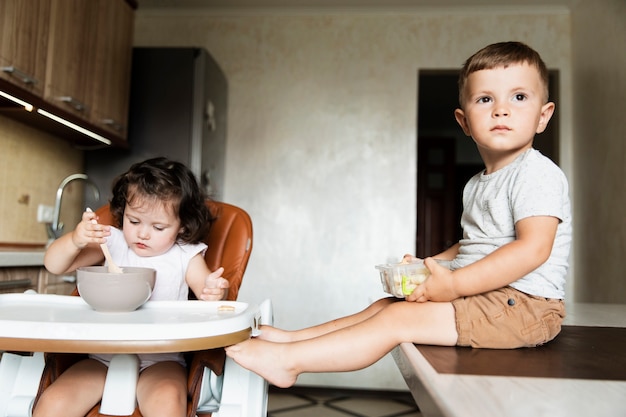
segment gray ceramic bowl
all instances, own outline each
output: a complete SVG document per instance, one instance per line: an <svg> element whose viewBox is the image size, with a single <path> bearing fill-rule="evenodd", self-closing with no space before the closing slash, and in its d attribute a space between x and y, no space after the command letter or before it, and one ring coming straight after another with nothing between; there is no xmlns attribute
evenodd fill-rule
<svg viewBox="0 0 626 417"><path fill-rule="evenodd" d="M156 271L150 268L132 267L123 267L124 272L120 274L109 273L106 266L93 266L77 268L77 287L80 295L94 310L104 312L125 312L134 311L146 302L150 297L154 288L156 276Z"/></svg>

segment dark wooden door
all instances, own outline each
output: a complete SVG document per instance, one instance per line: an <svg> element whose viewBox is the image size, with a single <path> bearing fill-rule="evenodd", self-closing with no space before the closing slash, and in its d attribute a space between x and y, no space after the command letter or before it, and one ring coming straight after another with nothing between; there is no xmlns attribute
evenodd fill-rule
<svg viewBox="0 0 626 417"><path fill-rule="evenodd" d="M418 141L417 210L417 222L416 255L421 258L437 254L457 242L457 223L455 205L456 194L455 179L455 139L450 137L419 137Z"/></svg>

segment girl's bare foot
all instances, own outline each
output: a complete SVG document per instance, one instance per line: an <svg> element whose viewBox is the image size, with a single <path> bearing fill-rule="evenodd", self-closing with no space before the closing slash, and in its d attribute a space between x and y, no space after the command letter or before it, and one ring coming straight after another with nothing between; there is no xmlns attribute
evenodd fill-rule
<svg viewBox="0 0 626 417"><path fill-rule="evenodd" d="M261 334L256 338L272 342L283 343L293 341L290 332L268 325L261 326Z"/></svg>
<svg viewBox="0 0 626 417"><path fill-rule="evenodd" d="M226 348L226 354L241 366L259 375L275 386L282 388L286 388L292 386L296 381L298 372L288 364L288 359L284 352L286 345L279 343L274 343L254 338Z"/></svg>

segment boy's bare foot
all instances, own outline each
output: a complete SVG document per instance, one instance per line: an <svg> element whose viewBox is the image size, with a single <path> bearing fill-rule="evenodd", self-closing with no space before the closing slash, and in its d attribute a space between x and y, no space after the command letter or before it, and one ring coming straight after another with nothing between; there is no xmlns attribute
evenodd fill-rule
<svg viewBox="0 0 626 417"><path fill-rule="evenodd" d="M292 386L296 381L298 375L297 371L288 365L284 352L286 344L276 343L261 340L254 338L226 348L226 354L241 366L259 375L275 386L282 388L286 388Z"/></svg>

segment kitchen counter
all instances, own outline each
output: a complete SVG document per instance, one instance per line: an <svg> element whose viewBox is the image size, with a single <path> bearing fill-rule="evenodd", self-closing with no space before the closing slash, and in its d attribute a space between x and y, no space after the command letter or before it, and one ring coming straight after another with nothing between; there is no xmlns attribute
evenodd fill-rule
<svg viewBox="0 0 626 417"><path fill-rule="evenodd" d="M423 415L429 417L483 416L488 417L565 416L597 416L610 417L626 415L626 375L618 360L620 353L607 353L606 342L597 337L588 349L582 349L584 344L565 343L561 356L551 356L544 350L525 349L505 351L476 349L457 352L458 348L436 347L439 360L444 360L454 368L452 372L437 370L432 361L422 350L412 343L403 343L393 351L394 358ZM614 328L615 334L622 335L621 331L626 325L626 305L594 304L568 304L564 326L585 326L589 329L599 329L604 334ZM504 375L497 372L460 372L464 353L469 353L472 364L481 363L484 367L497 366L496 355L520 355L517 359L507 361L525 369L542 360L547 372L543 375L523 376L520 370L517 375ZM598 376L590 377L589 371L597 370L599 364L614 361L619 378ZM612 343L616 344L624 338L611 337ZM582 355L575 360L571 360L571 352ZM574 377L571 368L579 372L579 376ZM557 376L567 371L569 376ZM587 377L580 377L586 371Z"/></svg>
<svg viewBox="0 0 626 417"><path fill-rule="evenodd" d="M12 267L35 266L43 266L43 262L45 250L45 246L35 248L31 247L24 248L22 247L0 247L0 267Z"/></svg>

